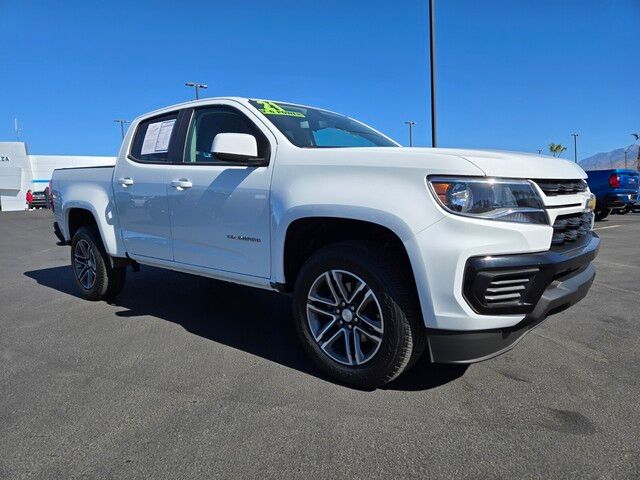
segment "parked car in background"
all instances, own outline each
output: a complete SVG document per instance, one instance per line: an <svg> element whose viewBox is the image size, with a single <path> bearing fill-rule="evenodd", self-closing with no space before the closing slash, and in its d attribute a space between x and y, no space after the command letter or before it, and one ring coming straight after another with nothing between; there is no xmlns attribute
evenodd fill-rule
<svg viewBox="0 0 640 480"><path fill-rule="evenodd" d="M522 153L403 147L377 131L348 117L306 106L240 98L211 98L165 108L133 120L114 167L55 169L52 181L56 234L62 245L70 245L74 278L82 297L91 300L110 299L123 288L127 265L144 264L292 294L294 321L301 343L313 361L328 374L347 384L370 388L393 380L426 353L431 361L441 363L473 363L504 353L549 315L573 305L586 295L595 276L593 261L599 248L599 237L591 231L593 215L584 170L566 160Z"/></svg>
<svg viewBox="0 0 640 480"><path fill-rule="evenodd" d="M639 192L638 198L635 203L631 203L627 205L627 206L617 210L613 210L612 213L618 213L616 214L624 215L630 212L639 213L640 213L640 187L638 194Z"/></svg>
<svg viewBox="0 0 640 480"><path fill-rule="evenodd" d="M638 199L638 190L639 186L638 179L638 171L626 169L611 169L607 170L601 170L587 171L589 188L596 197L595 217L597 221L605 218L615 209L624 209L636 203Z"/></svg>
<svg viewBox="0 0 640 480"><path fill-rule="evenodd" d="M31 204L31 208L39 209L42 208L47 208L47 201L46 196L44 191L36 191L32 193L33 197L32 203Z"/></svg>

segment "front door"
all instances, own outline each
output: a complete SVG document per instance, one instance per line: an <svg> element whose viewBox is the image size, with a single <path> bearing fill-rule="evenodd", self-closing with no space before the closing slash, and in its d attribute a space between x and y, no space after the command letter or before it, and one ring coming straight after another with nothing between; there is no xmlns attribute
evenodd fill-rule
<svg viewBox="0 0 640 480"><path fill-rule="evenodd" d="M167 193L168 175L167 165L171 159L170 150L177 141L176 128L179 113L175 112L140 122L136 129L129 155L120 156L116 165L113 180L114 196L124 242L128 253L134 258L145 257L166 260L173 260L173 254Z"/></svg>
<svg viewBox="0 0 640 480"><path fill-rule="evenodd" d="M270 276L269 196L271 173L271 166L251 166L236 162L219 161L211 151L214 138L219 133L247 133L256 136L259 157L270 159L273 142L268 139L271 134L264 127L260 128L241 111L229 105L217 105L194 110L187 136L183 164L170 167L169 189L168 193L174 256L176 262L194 266L266 278Z"/></svg>

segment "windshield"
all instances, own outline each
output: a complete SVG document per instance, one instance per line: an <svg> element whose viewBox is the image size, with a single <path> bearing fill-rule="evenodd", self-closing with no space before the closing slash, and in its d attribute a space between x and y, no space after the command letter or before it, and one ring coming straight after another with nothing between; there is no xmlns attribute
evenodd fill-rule
<svg viewBox="0 0 640 480"><path fill-rule="evenodd" d="M302 148L330 148L353 147L398 147L395 143L368 127L356 121L344 116L322 110L294 105L263 100L250 100L251 104L257 109L281 132L295 145Z"/></svg>

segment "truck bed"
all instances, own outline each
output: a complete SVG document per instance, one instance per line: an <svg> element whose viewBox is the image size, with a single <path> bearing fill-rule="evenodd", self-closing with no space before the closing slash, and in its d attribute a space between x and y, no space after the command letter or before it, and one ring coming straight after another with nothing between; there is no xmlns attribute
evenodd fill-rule
<svg viewBox="0 0 640 480"><path fill-rule="evenodd" d="M54 170L51 183L55 219L62 233L66 239L70 241L68 212L75 207L87 210L94 214L105 243L105 247L110 254L115 255L122 254L116 246L115 227L118 223L117 213L113 200L113 187L112 183L115 166L97 166L95 167L76 167ZM61 207L64 202L64 211Z"/></svg>
<svg viewBox="0 0 640 480"><path fill-rule="evenodd" d="M589 188L596 196L598 204L598 209L613 208L621 208L628 204L633 204L637 199L638 189L639 185L638 180L639 176L637 171L628 169L610 169L606 170L601 170L587 171ZM610 180L614 175L618 181L617 186L613 186Z"/></svg>

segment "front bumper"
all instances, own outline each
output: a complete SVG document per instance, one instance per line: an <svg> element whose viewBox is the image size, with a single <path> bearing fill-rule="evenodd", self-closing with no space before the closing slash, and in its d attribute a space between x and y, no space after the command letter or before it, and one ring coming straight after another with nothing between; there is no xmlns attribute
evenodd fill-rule
<svg viewBox="0 0 640 480"><path fill-rule="evenodd" d="M601 240L594 233L579 246L568 250L551 250L543 253L474 257L468 260L465 275L465 297L474 310L481 314L502 314L525 313L524 319L512 326L494 329L470 331L428 329L429 349L432 361L438 363L473 363L493 357L510 350L527 333L542 322L546 317L570 307L585 297L595 277L595 269L591 263L597 254ZM491 290L492 278L523 278L522 271L531 273L519 298L509 298L505 301L486 301L487 290ZM512 283L498 283L498 285L512 285ZM491 291L489 297L495 297Z"/></svg>

